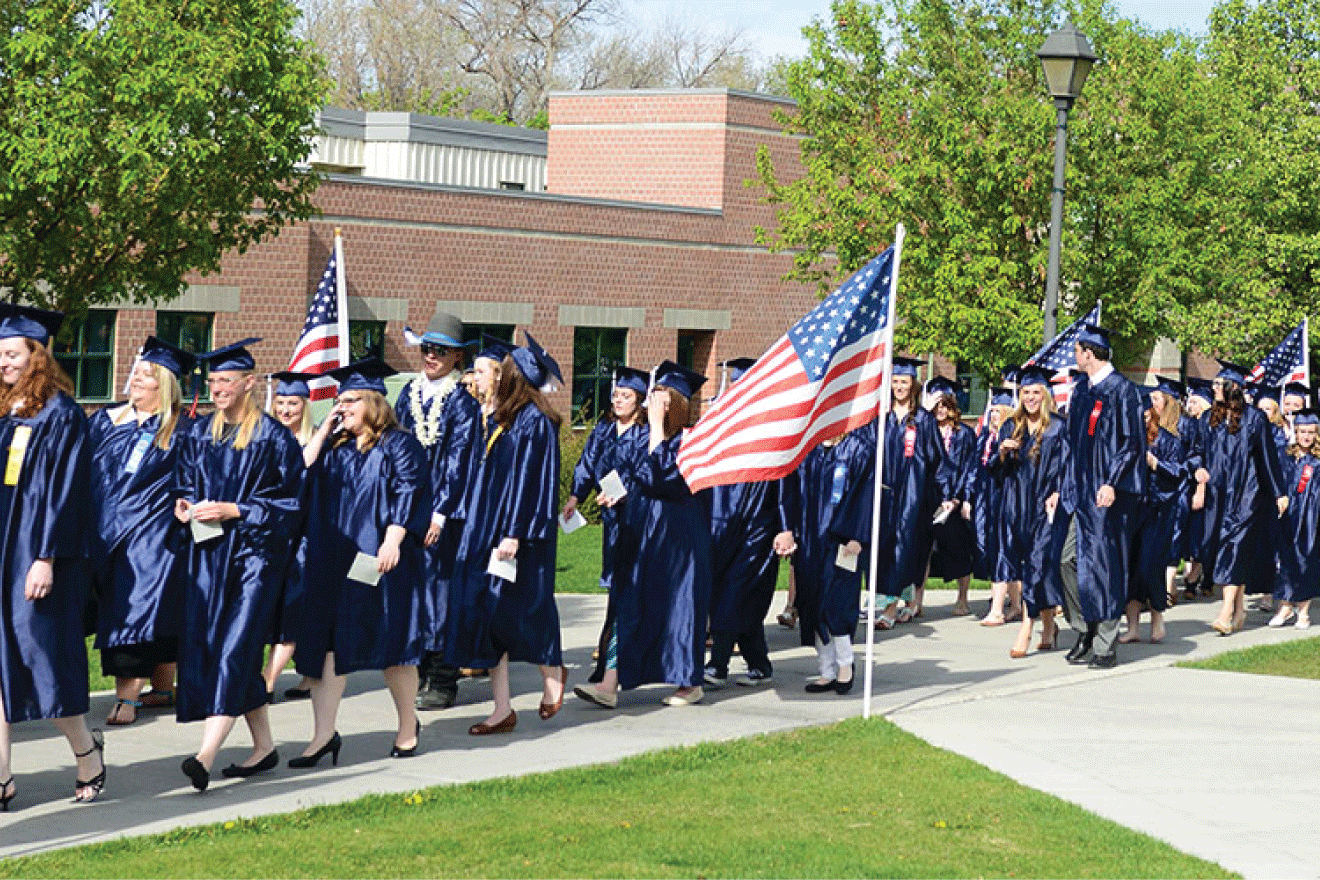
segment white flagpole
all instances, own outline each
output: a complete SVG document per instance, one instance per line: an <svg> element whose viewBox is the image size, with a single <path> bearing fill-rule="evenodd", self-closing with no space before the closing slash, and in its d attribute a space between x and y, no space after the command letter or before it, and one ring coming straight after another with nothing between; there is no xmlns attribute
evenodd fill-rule
<svg viewBox="0 0 1320 880"><path fill-rule="evenodd" d="M1310 384L1309 359L1309 315L1303 320L1303 360L1305 379L1305 383L1309 388Z"/></svg>
<svg viewBox="0 0 1320 880"><path fill-rule="evenodd" d="M870 559L868 579L869 602L868 607L863 697L863 718L869 718L871 713L876 597L880 527L886 421L891 405L891 393L896 295L905 226L899 222L896 232L887 307L888 311L884 340L885 349L883 377L878 422L870 547Z"/></svg>
<svg viewBox="0 0 1320 880"><path fill-rule="evenodd" d="M336 227L335 231L334 242L336 269L336 279L338 352L339 366L346 366L350 361L349 318L345 280L345 270L342 240L340 227Z"/></svg>

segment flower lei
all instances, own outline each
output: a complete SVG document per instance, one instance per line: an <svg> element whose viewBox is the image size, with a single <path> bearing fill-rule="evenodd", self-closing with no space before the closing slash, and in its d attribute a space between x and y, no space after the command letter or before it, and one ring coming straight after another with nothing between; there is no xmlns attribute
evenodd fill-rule
<svg viewBox="0 0 1320 880"><path fill-rule="evenodd" d="M422 386L425 380L419 379L414 381L410 387L409 402L410 411L414 424L414 433L424 448L431 448L437 441L440 433L439 426L442 408L447 397L457 386L462 374L455 370L441 382L429 412L423 414L422 401Z"/></svg>

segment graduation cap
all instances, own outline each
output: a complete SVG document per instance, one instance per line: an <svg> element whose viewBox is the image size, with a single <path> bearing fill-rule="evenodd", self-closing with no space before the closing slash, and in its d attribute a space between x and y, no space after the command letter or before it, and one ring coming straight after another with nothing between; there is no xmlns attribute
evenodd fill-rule
<svg viewBox="0 0 1320 880"><path fill-rule="evenodd" d="M645 371L625 366L619 366L615 368L613 380L615 387L628 389L634 391L641 397L645 398L650 382L650 375Z"/></svg>
<svg viewBox="0 0 1320 880"><path fill-rule="evenodd" d="M655 385L674 389L685 397L690 398L696 393L705 382L707 378L700 374L679 365L666 359L655 370Z"/></svg>
<svg viewBox="0 0 1320 880"><path fill-rule="evenodd" d="M510 342L483 332L480 343L481 349L475 357L501 361L513 351L516 346Z"/></svg>
<svg viewBox="0 0 1320 880"><path fill-rule="evenodd" d="M730 383L738 381L747 370L756 363L756 358L743 357L726 360L717 365L728 370L728 380Z"/></svg>
<svg viewBox="0 0 1320 880"><path fill-rule="evenodd" d="M893 357L893 376L908 376L916 378L919 367L924 366L925 362L919 359L899 356Z"/></svg>
<svg viewBox="0 0 1320 880"><path fill-rule="evenodd" d="M510 353L518 369L529 382L538 389L547 390L552 377L562 384L563 377L558 364L534 338L524 329L526 347L514 348Z"/></svg>
<svg viewBox="0 0 1320 880"><path fill-rule="evenodd" d="M995 387L990 389L990 405L1001 406L1013 406L1014 393L1012 389L1004 387Z"/></svg>
<svg viewBox="0 0 1320 880"><path fill-rule="evenodd" d="M1304 425L1316 425L1320 426L1320 412L1314 409L1308 408L1294 413L1293 420L1294 428Z"/></svg>
<svg viewBox="0 0 1320 880"><path fill-rule="evenodd" d="M1157 375L1155 389L1177 400L1181 400L1186 393L1186 387L1183 382L1172 378Z"/></svg>
<svg viewBox="0 0 1320 880"><path fill-rule="evenodd" d="M1024 388L1031 385L1038 385L1049 386L1055 371L1040 366L1032 365L1019 370L1018 381L1020 386Z"/></svg>
<svg viewBox="0 0 1320 880"><path fill-rule="evenodd" d="M1270 386L1259 384L1255 384L1250 388L1255 404L1265 400L1270 400L1278 405L1280 398L1280 392L1277 386Z"/></svg>
<svg viewBox="0 0 1320 880"><path fill-rule="evenodd" d="M310 389L308 385L308 381L315 378L319 378L321 374L290 371L282 371L271 374L276 383L274 394L280 396L310 398Z"/></svg>
<svg viewBox="0 0 1320 880"><path fill-rule="evenodd" d="M1085 324L1077 337L1077 342L1088 343L1100 347L1109 352L1112 348L1110 330L1093 324Z"/></svg>
<svg viewBox="0 0 1320 880"><path fill-rule="evenodd" d="M327 373L339 383L338 394L356 390L371 390L384 395L386 391L384 379L398 372L378 357L372 356L330 371Z"/></svg>
<svg viewBox="0 0 1320 880"><path fill-rule="evenodd" d="M1202 378L1192 377L1187 378L1188 396L1199 396L1208 402L1213 402L1213 392L1211 380Z"/></svg>
<svg viewBox="0 0 1320 880"><path fill-rule="evenodd" d="M1216 378L1231 382L1242 387L1245 383L1245 377L1250 374L1250 370L1241 366L1225 360L1217 360L1221 368Z"/></svg>
<svg viewBox="0 0 1320 880"><path fill-rule="evenodd" d="M0 302L0 339L18 337L31 339L44 345L58 333L64 319L64 313L4 302Z"/></svg>
<svg viewBox="0 0 1320 880"><path fill-rule="evenodd" d="M1310 397L1310 389L1306 384L1299 382L1289 382L1284 386L1283 393L1284 397L1293 396L1300 397L1308 401Z"/></svg>
<svg viewBox="0 0 1320 880"><path fill-rule="evenodd" d="M1001 372L1002 381L1006 383L1017 383L1021 372L1021 368L1016 366L1010 366L1003 369Z"/></svg>
<svg viewBox="0 0 1320 880"><path fill-rule="evenodd" d="M933 377L926 383L925 390L926 394L932 396L941 396L947 394L955 397L961 389L958 384L946 377L937 375Z"/></svg>
<svg viewBox="0 0 1320 880"><path fill-rule="evenodd" d="M182 349L155 336L148 336L143 345L139 356L141 360L160 365L171 371L176 377L181 378L192 373L196 366L197 360L195 355Z"/></svg>
<svg viewBox="0 0 1320 880"><path fill-rule="evenodd" d="M198 361L208 365L210 370L214 372L229 371L252 371L255 366L255 360L246 347L262 340L254 337L242 340L206 353L195 355Z"/></svg>

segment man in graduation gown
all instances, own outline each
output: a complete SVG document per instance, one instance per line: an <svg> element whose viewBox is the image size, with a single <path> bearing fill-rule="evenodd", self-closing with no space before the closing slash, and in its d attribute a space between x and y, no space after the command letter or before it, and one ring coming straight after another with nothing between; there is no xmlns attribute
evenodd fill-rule
<svg viewBox="0 0 1320 880"><path fill-rule="evenodd" d="M1078 367L1086 373L1086 381L1077 385L1070 401L1068 427L1071 455L1060 501L1070 525L1063 549L1062 568L1066 612L1070 625L1080 633L1076 644L1066 657L1070 663L1082 663L1092 651L1091 668L1112 668L1117 662L1115 647L1121 615L1126 601L1133 533L1139 502L1144 490L1145 470L1137 465L1144 459L1145 435L1141 397L1137 387L1112 367L1109 330L1086 324L1074 345Z"/></svg>
<svg viewBox="0 0 1320 880"><path fill-rule="evenodd" d="M419 341L422 355L422 374L406 383L394 406L400 426L416 435L430 461L433 500L431 520L425 539L427 557L427 604L434 631L421 662L416 707L423 710L451 708L457 698L458 668L444 662L444 636L449 584L467 511L464 504L480 458L481 418L479 402L462 388L463 327L459 318L437 311Z"/></svg>

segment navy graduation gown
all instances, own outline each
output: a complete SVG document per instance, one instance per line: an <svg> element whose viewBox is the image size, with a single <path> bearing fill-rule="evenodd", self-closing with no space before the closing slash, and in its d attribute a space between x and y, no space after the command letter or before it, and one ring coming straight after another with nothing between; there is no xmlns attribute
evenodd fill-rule
<svg viewBox="0 0 1320 880"><path fill-rule="evenodd" d="M1058 561L1051 520L1046 511L1045 502L1053 494L1061 491L1068 464L1067 430L1063 419L1052 417L1038 440L1029 432L1024 434L1022 447L1017 450L1002 450L991 459L990 466L1002 483L1002 503L999 533L1000 562L996 581L1021 580L1029 617L1035 618L1041 610L1064 604L1062 586L1057 576ZM1013 435L1016 423L1010 419L1000 429L1000 443Z"/></svg>
<svg viewBox="0 0 1320 880"><path fill-rule="evenodd" d="M899 596L905 588L920 584L925 576L933 539L932 520L941 499L938 472L944 453L935 419L929 412L919 407L900 423L891 411L885 418L882 435L884 444L882 514L879 532L879 583L876 590L880 595Z"/></svg>
<svg viewBox="0 0 1320 880"><path fill-rule="evenodd" d="M627 689L650 683L667 683L679 686L700 686L703 679L707 615L711 593L712 564L711 531L706 505L689 491L675 461L682 433L667 439L633 465L628 495L623 498L621 515L639 527L637 553L625 569L621 566L612 593L615 598L619 685Z"/></svg>
<svg viewBox="0 0 1320 880"><path fill-rule="evenodd" d="M782 500L782 480L716 486L702 497L710 503L710 523L712 546L712 595L710 607L710 628L712 632L740 634L762 626L773 599L779 566L772 544L777 533L793 530Z"/></svg>
<svg viewBox="0 0 1320 880"><path fill-rule="evenodd" d="M475 480L481 459L482 419L480 404L459 382L442 400L438 394L421 405L423 416L428 417L435 406L441 407L435 441L428 447L424 447L429 463L433 513L446 517L438 542L425 549L427 564L426 575L425 616L431 622L432 632L428 634L427 650L443 653L449 588L468 510L469 488ZM395 413L402 428L416 435L417 429L410 401L414 385L425 380L420 377L406 383L396 400Z"/></svg>
<svg viewBox="0 0 1320 880"><path fill-rule="evenodd" d="M999 556L999 526L1002 504L1002 479L992 463L998 455L999 433L986 424L976 442L974 464L974 480L970 491L972 507L972 526L976 544L973 572L974 576L983 580L996 580L996 567Z"/></svg>
<svg viewBox="0 0 1320 880"><path fill-rule="evenodd" d="M1170 546L1168 565L1174 565L1183 560L1199 560L1204 510L1192 510L1191 501L1197 485L1192 476L1201 466L1199 437L1203 422L1184 413L1180 417L1178 425L1178 439L1181 447L1180 453L1185 466L1186 477L1177 501L1177 510Z"/></svg>
<svg viewBox="0 0 1320 880"><path fill-rule="evenodd" d="M1145 450L1144 410L1137 387L1115 370L1095 385L1078 383L1070 403L1068 432L1070 447L1069 467L1061 495L1061 504L1066 514L1076 517L1079 604L1084 619L1090 623L1119 618L1126 603L1131 561L1131 542L1137 507L1145 488L1144 470L1138 466ZM1098 489L1106 484L1116 490L1113 505L1102 509L1094 503Z"/></svg>
<svg viewBox="0 0 1320 880"><path fill-rule="evenodd" d="M267 693L261 676L264 647L274 629L283 577L297 535L304 468L301 450L291 432L264 413L246 449L234 450L231 438L218 443L211 440L211 423L219 415L213 413L196 422L181 450L176 473L176 495L195 503L204 500L236 503L241 517L223 523L224 534L202 543L188 542L176 712L181 723L218 715L239 716L266 703Z"/></svg>
<svg viewBox="0 0 1320 880"><path fill-rule="evenodd" d="M1299 603L1320 595L1320 459L1308 452L1295 457L1289 455L1284 462L1284 472L1287 482L1289 505L1281 522L1281 532L1283 539L1278 546L1278 582L1275 594L1278 599L1292 603Z"/></svg>
<svg viewBox="0 0 1320 880"><path fill-rule="evenodd" d="M182 581L188 537L187 527L174 517L174 471L183 445L188 441L192 421L180 413L168 450L161 450L154 441L161 417L155 414L139 425L135 417L115 426L107 408L92 415L88 426L92 473L91 490L98 521L91 543L92 575L98 602L97 648L110 648L178 637L182 623Z"/></svg>
<svg viewBox="0 0 1320 880"><path fill-rule="evenodd" d="M947 582L972 574L976 549L976 537L971 523L962 516L962 502L970 499L975 478L977 445L973 430L958 421L947 439L939 428L944 455L937 471L942 501L955 500L956 507L942 524L932 527L933 548L930 560L929 576Z"/></svg>
<svg viewBox="0 0 1320 880"><path fill-rule="evenodd" d="M875 450L872 423L848 433L834 447L822 444L812 449L796 470L796 488L791 494L790 513L796 514L793 530L797 546L793 559L801 644L810 647L818 640L827 644L834 636L853 636L858 622L858 601L864 570L868 567L875 485ZM863 546L855 572L836 566L838 547L854 540Z"/></svg>
<svg viewBox="0 0 1320 880"><path fill-rule="evenodd" d="M581 457L574 467L571 494L581 502L595 490L600 480L612 471L619 471L621 476L630 463L646 453L650 429L643 423L634 423L620 433L614 420L603 420L595 426L588 437ZM599 583L602 590L610 591L614 576L614 563L620 515L614 508L601 506L600 511L603 530L602 541L602 562Z"/></svg>
<svg viewBox="0 0 1320 880"><path fill-rule="evenodd" d="M1132 553L1134 565L1129 587L1128 599L1147 603L1153 611L1165 611L1167 606L1166 572L1169 560L1168 549L1172 541L1181 498L1185 495L1184 488L1187 476L1187 463L1183 456L1183 444L1179 439L1161 427L1155 441L1148 448L1158 462L1152 471L1145 459L1138 465L1148 471L1147 487L1139 506Z"/></svg>
<svg viewBox="0 0 1320 880"><path fill-rule="evenodd" d="M553 423L530 403L519 410L506 432L489 420L487 448L471 496L450 590L446 642L446 662L462 667L491 667L507 652L510 661L556 666L562 663L559 616L554 596L558 506L557 498L560 463L557 430ZM492 551L506 537L518 538L516 582L511 583L486 572Z"/></svg>
<svg viewBox="0 0 1320 880"><path fill-rule="evenodd" d="M428 614L425 552L422 546L432 511L430 464L422 447L412 434L399 430L387 430L370 450L361 453L352 438L324 451L308 473L309 484L307 595L295 656L298 673L315 678L322 674L326 652L334 651L336 674L417 664L433 630ZM358 552L375 556L391 524L406 528L397 565L373 586L350 579L347 574Z"/></svg>
<svg viewBox="0 0 1320 880"><path fill-rule="evenodd" d="M1207 413L1200 437L1202 462L1210 476L1206 489L1202 564L1206 565L1212 583L1222 585L1242 585L1250 592L1270 592L1273 587L1274 564L1272 553L1264 552L1270 545L1272 525L1277 515L1276 499L1286 494L1282 466L1268 419L1255 407L1245 407L1237 433L1229 433L1227 419L1212 427Z"/></svg>
<svg viewBox="0 0 1320 880"><path fill-rule="evenodd" d="M78 716L88 711L88 667L84 642L83 612L89 589L88 539L93 526L89 453L84 412L71 398L59 391L32 418L0 417L0 453L18 469L15 481L0 480L0 570L5 578L0 593L0 684L6 717L11 724L32 719ZM23 596L27 574L35 559L53 559L53 586L48 596L31 602ZM14 450L15 432L30 431L24 453Z"/></svg>

